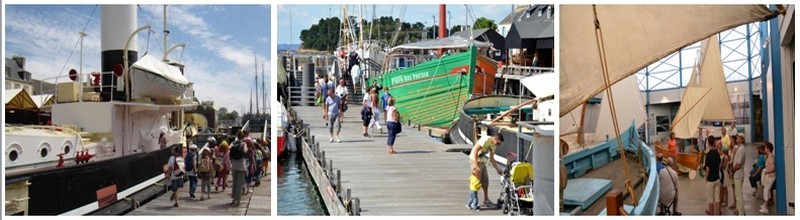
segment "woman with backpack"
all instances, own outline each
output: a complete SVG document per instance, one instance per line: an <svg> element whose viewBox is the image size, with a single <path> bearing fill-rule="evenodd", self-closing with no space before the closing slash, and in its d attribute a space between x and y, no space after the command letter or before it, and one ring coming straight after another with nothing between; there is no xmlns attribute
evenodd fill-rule
<svg viewBox="0 0 800 220"><path fill-rule="evenodd" d="M185 163L182 156L182 145L174 145L172 149L172 155L169 159L167 165L167 170L166 174L170 177L171 183L169 189L174 193L170 196L170 200L175 200L174 207L179 207L178 199L177 194L178 189L182 188L184 183L183 177L185 174L184 168L180 167Z"/></svg>
<svg viewBox="0 0 800 220"><path fill-rule="evenodd" d="M233 200L230 206L237 206L241 204L241 200L245 178L246 171L245 160L244 158L248 151L246 143L242 141L244 137L244 133L240 131L237 135L238 139L235 141L233 143L230 150L230 161L232 173L233 181L232 196Z"/></svg>
<svg viewBox="0 0 800 220"><path fill-rule="evenodd" d="M198 164L198 169L201 182L201 201L206 199L210 199L211 185L212 180L211 176L213 163L211 157L211 152L210 148L205 147L200 150L200 157Z"/></svg>

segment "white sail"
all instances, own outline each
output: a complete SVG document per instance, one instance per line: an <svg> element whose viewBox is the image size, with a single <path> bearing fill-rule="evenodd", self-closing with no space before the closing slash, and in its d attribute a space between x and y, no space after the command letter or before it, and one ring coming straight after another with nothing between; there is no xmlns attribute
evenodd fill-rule
<svg viewBox="0 0 800 220"><path fill-rule="evenodd" d="M586 143L595 143L599 141L604 141L606 137L611 138L615 137L609 104L610 102L606 97L605 93L600 93L595 96L601 99L600 106L592 105L587 106L587 112L583 115L581 107L573 109L571 112L560 117L560 129L563 139L567 140L570 144L575 143L579 143L576 134L580 125L582 114L584 118L584 133L589 134L585 136ZM631 76L618 83L614 84L611 88L614 94L637 94L633 96L615 96L615 105L617 108L617 116L621 130L625 130L629 126L631 122L635 122L637 127L642 125L646 119L646 114L644 108L644 103L641 97L636 78L636 76ZM567 135L571 137L564 137Z"/></svg>
<svg viewBox="0 0 800 220"><path fill-rule="evenodd" d="M725 79L719 45L717 42L717 35L715 35L701 42L701 59L698 63L698 68L694 68L687 87L702 87L711 89L706 99L707 105L702 116L702 120L709 121L734 120L734 117Z"/></svg>
<svg viewBox="0 0 800 220"><path fill-rule="evenodd" d="M610 82L613 84L633 74L651 63L672 53L681 48L722 31L744 24L768 18L776 13L761 5L581 5L566 5L561 7L560 20L560 54L562 58L560 62L560 115L563 116L606 88L604 84L602 66L595 26L595 13L602 32L602 44L604 49Z"/></svg>
<svg viewBox="0 0 800 220"><path fill-rule="evenodd" d="M645 123L646 115L642 99L635 75L631 75L611 87L612 93L614 94L618 123L620 131L625 131L634 121L637 128ZM604 92L600 94L604 95L601 102L600 113L594 135L594 141L598 141L605 140L607 136L610 139L616 138L615 134L609 105L610 103Z"/></svg>
<svg viewBox="0 0 800 220"><path fill-rule="evenodd" d="M694 137L696 129L698 127L709 102L709 94L711 89L703 87L687 87L681 101L681 104L672 124L672 130L675 134L676 138L687 139Z"/></svg>

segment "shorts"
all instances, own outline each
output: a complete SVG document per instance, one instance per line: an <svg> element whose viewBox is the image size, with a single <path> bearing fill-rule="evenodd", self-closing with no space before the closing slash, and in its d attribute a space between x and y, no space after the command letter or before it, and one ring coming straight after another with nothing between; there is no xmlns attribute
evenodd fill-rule
<svg viewBox="0 0 800 220"><path fill-rule="evenodd" d="M478 166L481 171L480 180L480 181L483 187L488 186L489 182L489 180L486 165L487 164L478 162ZM473 163L477 163L473 160L470 160L470 174L471 172L471 168L473 164Z"/></svg>
<svg viewBox="0 0 800 220"><path fill-rule="evenodd" d="M169 188L171 191L176 192L178 189L183 187L184 183L183 179L182 178L180 179L173 179Z"/></svg>
<svg viewBox="0 0 800 220"><path fill-rule="evenodd" d="M719 198L718 193L720 189L720 185L718 181L707 181L706 184L707 199L707 203L711 203L720 202Z"/></svg>
<svg viewBox="0 0 800 220"><path fill-rule="evenodd" d="M340 116L338 115L329 115L329 122L328 122L330 134L331 133L335 132L334 131L335 128L337 133L341 131L341 123L339 119Z"/></svg>

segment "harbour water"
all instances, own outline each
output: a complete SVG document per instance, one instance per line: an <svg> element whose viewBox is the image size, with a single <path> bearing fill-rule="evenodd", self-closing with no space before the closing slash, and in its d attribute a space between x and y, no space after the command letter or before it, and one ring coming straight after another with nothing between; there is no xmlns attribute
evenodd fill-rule
<svg viewBox="0 0 800 220"><path fill-rule="evenodd" d="M279 160L278 167L278 180L277 184L278 188L278 215L284 216L289 215L301 215L305 216L312 215L329 215L325 209L319 194L307 169L302 157L299 153L287 153L286 157Z"/></svg>

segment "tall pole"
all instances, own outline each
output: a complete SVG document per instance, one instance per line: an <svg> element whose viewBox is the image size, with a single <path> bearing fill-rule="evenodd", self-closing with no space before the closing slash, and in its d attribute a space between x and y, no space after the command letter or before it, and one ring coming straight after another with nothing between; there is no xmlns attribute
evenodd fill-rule
<svg viewBox="0 0 800 220"><path fill-rule="evenodd" d="M292 30L292 13L290 8L289 10L289 32L290 44L290 48L293 43Z"/></svg>
<svg viewBox="0 0 800 220"><path fill-rule="evenodd" d="M80 33L79 31L80 37L80 60L78 76L80 87L81 85L81 88L79 92L79 102L82 102L83 98L83 74L82 67L83 61L82 63L83 55L83 40L86 35L87 37L87 34L86 33L81 31Z"/></svg>
<svg viewBox="0 0 800 220"><path fill-rule="evenodd" d="M265 114L271 111L268 110L268 104L267 91L265 85L265 78L266 80L265 73L265 65L266 64L262 63L262 78L261 82L262 90L262 97L263 101L262 103L265 113Z"/></svg>
<svg viewBox="0 0 800 220"><path fill-rule="evenodd" d="M437 35L436 31L438 31L433 27L436 27L437 23L436 22L436 17L432 15L432 19L433 19L431 30L432 34L432 39L437 39Z"/></svg>
<svg viewBox="0 0 800 220"><path fill-rule="evenodd" d="M167 4L163 5L163 19L164 31L163 29L164 37L164 45L163 47L165 56L163 61L167 61L166 57L168 47L167 46L169 30L167 28Z"/></svg>
<svg viewBox="0 0 800 220"><path fill-rule="evenodd" d="M451 11L447 11L448 16L447 25L448 25L447 36L450 36L452 32L451 28L452 16L450 12Z"/></svg>
<svg viewBox="0 0 800 220"><path fill-rule="evenodd" d="M258 85L258 69L257 56L257 52L254 52L254 64L255 70L254 74L255 80L254 84L255 92L255 103L257 115L260 114L259 107L259 98L260 100Z"/></svg>

